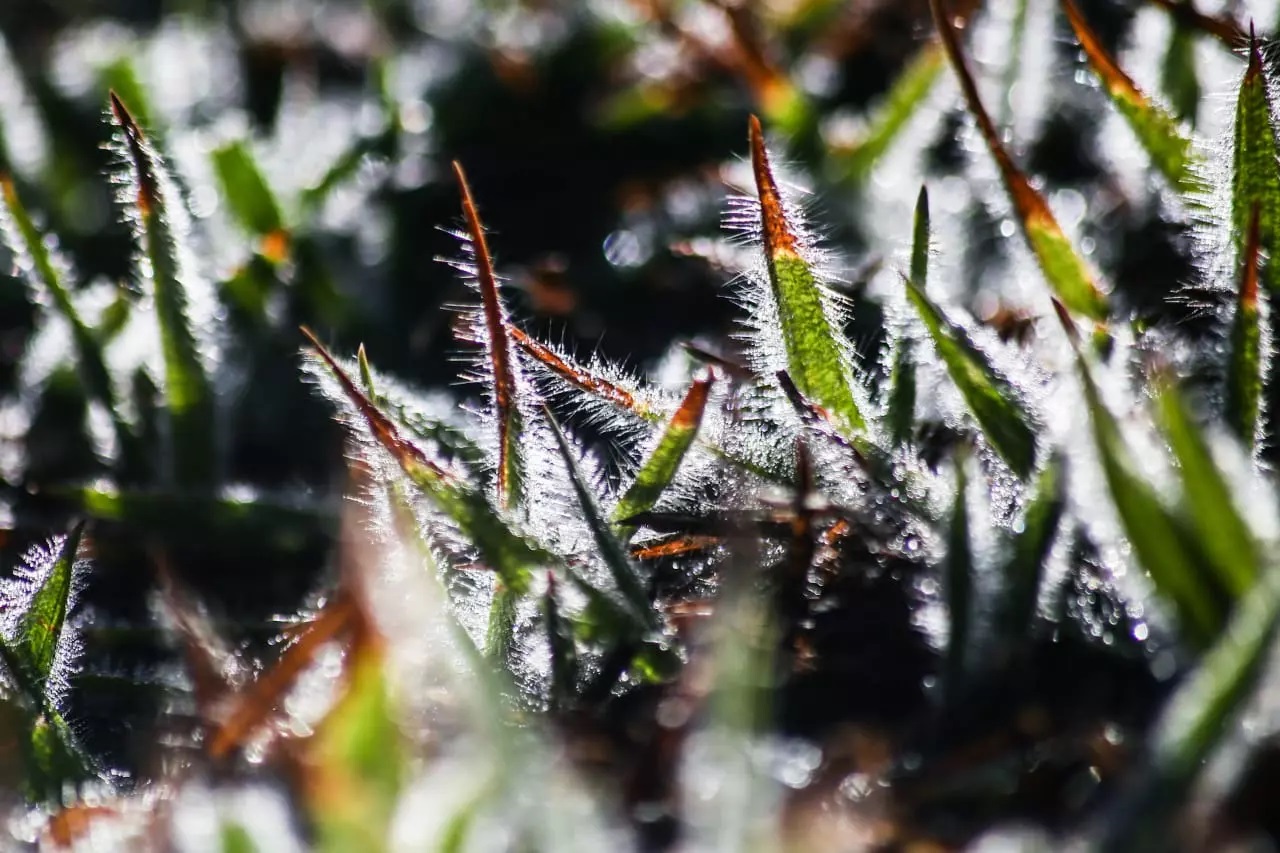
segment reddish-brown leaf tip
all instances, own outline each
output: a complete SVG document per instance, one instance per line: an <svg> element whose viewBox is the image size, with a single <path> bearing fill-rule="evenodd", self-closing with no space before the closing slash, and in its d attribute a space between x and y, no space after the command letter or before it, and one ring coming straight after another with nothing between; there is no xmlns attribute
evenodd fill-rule
<svg viewBox="0 0 1280 853"><path fill-rule="evenodd" d="M780 194L770 164L760 121L754 114L749 117L749 138L753 171L761 208L763 238L767 252L771 258L783 254L797 255L797 239L788 226Z"/></svg>
<svg viewBox="0 0 1280 853"><path fill-rule="evenodd" d="M1262 74L1262 59L1258 40L1251 20L1248 41L1248 64L1244 77L1243 84L1250 84Z"/></svg>
<svg viewBox="0 0 1280 853"><path fill-rule="evenodd" d="M671 421L671 427L681 429L691 428L697 425L700 421L708 399L715 377L714 371L709 371L707 376L698 379L693 382Z"/></svg>
<svg viewBox="0 0 1280 853"><path fill-rule="evenodd" d="M140 215L145 218L151 214L155 207L154 202L159 192L153 172L154 165L152 159L145 146L146 138L142 130L119 96L112 89L109 93L110 107L116 122L123 132L126 146L136 174L138 190L136 200Z"/></svg>
<svg viewBox="0 0 1280 853"><path fill-rule="evenodd" d="M1078 328L1071 317L1069 311L1063 303L1056 297L1051 297L1051 301L1056 315L1070 342L1074 348L1078 348L1080 341L1080 334Z"/></svg>

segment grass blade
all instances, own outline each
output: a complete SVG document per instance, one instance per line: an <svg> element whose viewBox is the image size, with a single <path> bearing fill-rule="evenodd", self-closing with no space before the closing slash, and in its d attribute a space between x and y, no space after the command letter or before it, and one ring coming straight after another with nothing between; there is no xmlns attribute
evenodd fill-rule
<svg viewBox="0 0 1280 853"><path fill-rule="evenodd" d="M1216 17L1204 13L1198 9L1191 0L1152 0L1153 4L1165 10L1178 25L1198 31L1214 38L1228 50L1234 52L1248 41L1250 36L1233 19L1226 15Z"/></svg>
<svg viewBox="0 0 1280 853"><path fill-rule="evenodd" d="M1250 224L1243 254L1239 294L1231 329L1223 414L1228 426L1251 451L1257 446L1262 426L1263 366L1261 351L1262 324L1259 300L1260 233L1259 208L1255 203L1250 218Z"/></svg>
<svg viewBox="0 0 1280 853"><path fill-rule="evenodd" d="M498 434L497 488L499 504L505 509L517 508L522 502L524 469L519 443L523 430L521 414L517 402L517 382L514 363L509 345L508 326L486 237L471 191L461 164L455 161L453 167L462 197L462 206L476 267L476 277L481 296L484 327L492 384L490 390Z"/></svg>
<svg viewBox="0 0 1280 853"><path fill-rule="evenodd" d="M1280 623L1280 576L1270 567L1238 607L1222 637L1206 653L1196 670L1180 685L1155 728L1151 746L1151 763L1117 819L1112 822L1098 849L1111 853L1135 850L1175 849L1178 845L1170 833L1181 823L1175 818L1185 812L1189 790L1223 737L1234 729L1241 710L1256 690Z"/></svg>
<svg viewBox="0 0 1280 853"><path fill-rule="evenodd" d="M215 149L211 156L215 174L232 216L245 232L260 239L260 253L275 264L287 258L290 239L280 207L253 154L243 142L234 141Z"/></svg>
<svg viewBox="0 0 1280 853"><path fill-rule="evenodd" d="M691 386L650 455L642 465L633 482L618 502L612 516L614 523L619 524L625 519L653 508L663 492L672 481L688 450L696 437L709 398L713 377L696 380ZM628 539L634 528L623 524L624 538Z"/></svg>
<svg viewBox="0 0 1280 853"><path fill-rule="evenodd" d="M1038 478L1033 498L1025 511L1022 530L1013 537L1011 553L1003 568L1004 588L1001 609L997 616L1000 635L1007 648L1015 648L1027 638L1036 609L1037 597L1046 560L1052 547L1065 507L1066 495L1063 459L1055 455L1049 461Z"/></svg>
<svg viewBox="0 0 1280 853"><path fill-rule="evenodd" d="M111 108L132 168L134 196L132 205L138 221L143 276L152 286L164 360L164 392L167 411L171 422L173 449L173 476L181 486L206 485L215 479L217 457L214 427L214 403L212 390L187 311L188 296L179 254L181 249L171 223L166 186L168 182L159 159L141 129L119 98L111 93Z"/></svg>
<svg viewBox="0 0 1280 853"><path fill-rule="evenodd" d="M1233 497L1233 490L1212 458L1207 444L1171 378L1162 376L1156 383L1157 410L1164 434L1176 458L1183 487L1183 503L1186 514L1196 531L1209 564L1214 568L1221 584L1236 599L1254 586L1261 571L1260 553L1251 529L1239 512Z"/></svg>
<svg viewBox="0 0 1280 853"><path fill-rule="evenodd" d="M951 378L961 393L989 443L1015 474L1024 479L1032 472L1035 462L1036 440L1030 416L1016 396L1011 385L994 371L984 353L973 344L965 330L947 318L940 308L914 282L906 280L907 293L934 343Z"/></svg>
<svg viewBox="0 0 1280 853"><path fill-rule="evenodd" d="M12 645L32 684L40 690L42 696L48 697L50 680L56 676L54 671L59 645L63 640L63 634L72 596L76 561L85 525L81 522L64 538L42 581L29 602L26 610L18 618Z"/></svg>
<svg viewBox="0 0 1280 853"><path fill-rule="evenodd" d="M1251 37L1248 64L1239 89L1235 117L1233 157L1231 223L1236 248L1241 258L1247 258L1246 250L1254 209L1257 208L1259 245L1268 257L1277 257L1280 249L1280 165L1277 161L1277 140L1272 117L1269 84L1256 38ZM1260 278L1273 293L1280 288L1276 265L1266 265Z"/></svg>
<svg viewBox="0 0 1280 853"><path fill-rule="evenodd" d="M946 61L942 46L935 40L924 45L910 61L885 95L882 103L868 123L868 129L852 149L835 155L847 178L857 183L864 182L884 154L893 147L903 129L918 110L933 89Z"/></svg>
<svg viewBox="0 0 1280 853"><path fill-rule="evenodd" d="M1160 105L1153 102L1116 63L1091 29L1074 0L1062 0L1063 8L1092 69L1115 106L1133 131L1157 168L1170 184L1190 200L1196 201L1205 194L1207 187L1199 172L1200 163L1193 150L1191 140L1182 130L1175 119Z"/></svg>
<svg viewBox="0 0 1280 853"><path fill-rule="evenodd" d="M1188 27L1175 23L1170 34L1169 42L1161 65L1161 87L1168 99L1173 116L1195 128L1202 91L1195 59L1195 32Z"/></svg>
<svg viewBox="0 0 1280 853"><path fill-rule="evenodd" d="M1077 333L1064 308L1055 302L1060 318L1077 347L1076 360L1101 466L1121 525L1139 562L1147 571L1158 593L1170 603L1186 636L1197 646L1206 647L1217 637L1225 621L1226 605L1221 591L1200 569L1193 552L1193 545L1183 534L1183 523L1168 510L1148 483L1136 472L1115 419L1105 406L1085 359L1078 349Z"/></svg>
<svg viewBox="0 0 1280 853"><path fill-rule="evenodd" d="M944 707L956 707L964 686L970 642L970 632L973 604L973 581L974 569L967 501L966 459L961 458L956 461L956 492L948 528L945 570L945 585L948 616L950 624L945 665L945 684Z"/></svg>
<svg viewBox="0 0 1280 853"><path fill-rule="evenodd" d="M750 121L750 142L753 170L761 208L761 228L770 283L777 306L789 374L803 395L828 411L843 430L862 431L866 423L854 398L851 369L826 307L826 297L812 266L801 254L801 242L788 218L769 162L760 122L753 116Z"/></svg>
<svg viewBox="0 0 1280 853"><path fill-rule="evenodd" d="M543 600L543 616L546 628L551 661L550 699L554 710L564 710L569 706L576 692L578 665L572 625L561 613L554 573L548 573L546 589Z"/></svg>
<svg viewBox="0 0 1280 853"><path fill-rule="evenodd" d="M1043 197L1016 165L1005 147L999 132L981 101L975 81L967 64L951 15L944 7L948 0L930 0L934 21L959 82L969 109L996 163L1025 237L1050 286L1062 303L1075 312L1094 320L1105 321L1108 311L1108 300L1099 288L1089 267L1073 247Z"/></svg>
<svg viewBox="0 0 1280 853"><path fill-rule="evenodd" d="M528 590L531 569L555 561L551 555L513 530L479 491L449 475L410 441L404 438L395 424L374 405L328 351L310 331L304 328L304 333L326 368L338 382L344 395L367 425L373 437L393 458L411 483L443 513L452 520L475 546L488 567L497 573L503 585L518 595Z"/></svg>
<svg viewBox="0 0 1280 853"><path fill-rule="evenodd" d="M131 441L131 435L120 414L121 409L104 360L102 341L83 321L72 300L70 292L63 280L61 269L48 244L20 200L11 175L0 170L0 191L10 227L0 228L7 243L21 265L29 267L37 285L43 288L51 299L54 307L70 326L78 371L88 397L99 404L109 414L118 443L123 451Z"/></svg>
<svg viewBox="0 0 1280 853"><path fill-rule="evenodd" d="M573 448L552 414L546 409L545 414L568 472L575 494L582 509L583 518L590 530L598 552L609 571L622 598L626 603L631 618L636 624L651 628L655 626L655 620L648 593L637 569L631 561L627 550L603 515L575 460Z"/></svg>
<svg viewBox="0 0 1280 853"><path fill-rule="evenodd" d="M893 446L900 446L910 440L914 432L916 393L916 381L914 355L914 339L905 330L896 342L890 377L890 389L886 415L887 426ZM930 218L927 188L922 186L918 195L913 224L913 238L910 262L910 280L923 291L927 286L929 253L930 249Z"/></svg>

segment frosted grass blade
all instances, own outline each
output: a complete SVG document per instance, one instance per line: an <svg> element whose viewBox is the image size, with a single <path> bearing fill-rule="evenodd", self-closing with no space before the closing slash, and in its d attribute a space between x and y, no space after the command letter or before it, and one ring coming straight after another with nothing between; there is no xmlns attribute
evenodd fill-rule
<svg viewBox="0 0 1280 853"><path fill-rule="evenodd" d="M1191 28L1175 23L1171 31L1169 41L1161 67L1161 87L1168 99L1173 116L1194 129L1201 96L1201 86L1195 58L1195 33Z"/></svg>
<svg viewBox="0 0 1280 853"><path fill-rule="evenodd" d="M1011 544L1011 552L1003 567L1004 590L997 618L1001 638L1008 648L1017 648L1016 644L1026 640L1036 611L1037 597L1047 558L1052 548L1065 507L1066 494L1064 465L1061 456L1054 455L1039 475L1032 500L1025 511L1022 529L1014 535Z"/></svg>
<svg viewBox="0 0 1280 853"><path fill-rule="evenodd" d="M777 306L789 374L802 394L827 411L843 431L861 432L866 426L853 394L853 377L842 345L827 313L826 296L811 263L803 257L801 242L787 214L770 165L759 120L753 116L750 121L750 143L752 164L761 210L761 228L769 280Z"/></svg>
<svg viewBox="0 0 1280 853"><path fill-rule="evenodd" d="M893 446L901 446L913 437L915 424L916 380L914 353L914 339L904 330L896 342L890 376L890 388L886 416L887 425ZM922 186L918 195L913 224L913 238L910 261L910 279L922 292L927 286L929 253L930 249L930 218L927 188Z"/></svg>
<svg viewBox="0 0 1280 853"><path fill-rule="evenodd" d="M633 482L618 502L612 516L613 522L623 527L624 539L635 530L624 523L625 519L653 508L661 495L674 478L688 450L696 438L711 390L712 378L697 379L689 389L680 405L668 423L657 444L641 467Z"/></svg>
<svg viewBox="0 0 1280 853"><path fill-rule="evenodd" d="M973 605L973 581L974 569L968 509L966 461L963 457L956 460L956 491L947 532L947 552L945 566L945 591L949 624L944 680L945 688L944 706L953 708L960 700L965 684L971 638L970 633Z"/></svg>
<svg viewBox="0 0 1280 853"><path fill-rule="evenodd" d="M61 642L71 601L77 556L85 526L81 522L65 537L45 577L17 622L17 632L12 641L13 648L32 683L44 696L48 694L47 686L52 677L59 643Z"/></svg>
<svg viewBox="0 0 1280 853"><path fill-rule="evenodd" d="M907 292L948 371L991 446L1018 476L1025 479L1032 472L1035 463L1036 443L1031 417L1017 397L1010 383L996 373L984 353L973 344L965 330L950 320L913 281L906 280Z"/></svg>
<svg viewBox="0 0 1280 853"><path fill-rule="evenodd" d="M945 56L942 46L935 40L924 45L910 61L885 95L883 101L869 121L867 131L850 151L833 153L833 158L849 179L858 183L865 181L884 154L892 148L906 125L917 112L934 87L944 66Z"/></svg>
<svg viewBox="0 0 1280 853"><path fill-rule="evenodd" d="M1054 293L1072 311L1097 321L1105 321L1108 313L1108 300L1097 284L1093 273L1071 244L1042 195L1015 164L989 114L983 105L950 14L945 7L948 0L930 0L934 20L968 106L999 170L1024 235Z"/></svg>
<svg viewBox="0 0 1280 853"><path fill-rule="evenodd" d="M164 360L164 397L171 428L174 454L172 471L178 484L189 487L209 484L214 480L217 466L213 393L187 311L188 300L178 255L181 250L171 224L165 189L167 182L160 159L123 103L113 92L110 105L132 170L134 195L133 207L138 223L143 277L152 287Z"/></svg>
<svg viewBox="0 0 1280 853"><path fill-rule="evenodd" d="M1260 439L1264 380L1261 344L1263 330L1259 301L1260 232L1259 209L1256 203L1253 208L1243 254L1239 292L1230 332L1223 416L1228 426L1252 452Z"/></svg>
<svg viewBox="0 0 1280 853"><path fill-rule="evenodd" d="M1192 148L1192 142L1164 107L1152 101L1116 63L1091 29L1074 0L1061 0L1068 19L1092 69L1115 106L1137 137L1156 167L1170 184L1191 202L1198 203L1208 188L1199 171L1201 165Z"/></svg>
<svg viewBox="0 0 1280 853"><path fill-rule="evenodd" d="M1251 39L1248 65L1238 92L1234 125L1231 221L1234 241L1241 258L1246 258L1246 246L1254 210L1257 209L1259 245L1269 258L1280 257L1280 165L1277 161L1277 137L1273 120L1268 78L1256 39ZM1261 279L1273 293L1280 289L1280 265L1269 264L1262 270Z"/></svg>

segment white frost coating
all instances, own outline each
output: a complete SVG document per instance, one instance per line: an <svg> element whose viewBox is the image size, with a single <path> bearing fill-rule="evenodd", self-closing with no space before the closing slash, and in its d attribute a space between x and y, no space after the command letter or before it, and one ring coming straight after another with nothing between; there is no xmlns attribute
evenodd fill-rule
<svg viewBox="0 0 1280 853"><path fill-rule="evenodd" d="M182 785L168 805L170 837L175 849L181 853L196 853L224 849L224 833L231 827L237 827L251 839L254 849L298 853L306 849L295 831L291 813L292 807L280 790L261 784L246 785L228 788L211 788L200 782Z"/></svg>
<svg viewBox="0 0 1280 853"><path fill-rule="evenodd" d="M67 540L67 536L57 536L44 544L31 547L21 558L12 576L0 580L0 629L9 645L19 641L22 620L40 589L49 577ZM77 660L83 649L73 614L89 568L88 560L74 558L71 573L70 591L66 607L66 617L57 641L53 662L43 687L45 697L49 704L60 711L64 710L62 701L69 687L71 678L78 672Z"/></svg>

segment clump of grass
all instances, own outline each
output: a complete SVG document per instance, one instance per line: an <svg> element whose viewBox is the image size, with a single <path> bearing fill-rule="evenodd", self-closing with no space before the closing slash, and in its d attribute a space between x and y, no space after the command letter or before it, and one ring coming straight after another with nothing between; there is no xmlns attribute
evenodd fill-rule
<svg viewBox="0 0 1280 853"><path fill-rule="evenodd" d="M693 347L665 385L598 358L585 362L534 335L518 318L501 272L502 235L490 236L462 164L454 163L463 244L454 266L476 295L451 328L480 402L468 408L411 390L377 368L379 340L347 357L319 328L286 329L278 304L300 294L313 195L290 215L246 144L214 148L210 164L250 258L207 294L180 181L168 171L162 145L117 93L108 102L123 167L120 197L137 244L127 334L151 343L130 361L119 357L121 337L86 319L66 281L69 269L8 171L0 172L7 240L38 299L70 333L69 357L86 398L109 424L98 483L42 483L62 509L90 519L37 552L0 589L0 718L11 731L17 812L51 845L68 838L125 847L196 832L221 849L597 849L675 845L736 850L870 848L927 841L959 847L1029 810L1075 843L1115 850L1167 850L1188 839L1211 849L1226 812L1205 766L1218 761L1236 793L1250 785L1234 725L1274 684L1266 664L1280 616L1273 473L1261 460L1276 434L1268 414L1272 230L1267 211L1280 201L1269 75L1254 37L1239 81L1230 170L1216 175L1200 153L1210 148L1120 69L1074 4L1064 6L1091 68L1186 214L1204 223L1203 255L1226 254L1227 279L1199 282L1224 294L1214 388L1190 388L1188 361L1112 296L984 106L955 15L944 0L931 0L938 37L909 69L862 149L830 152L826 165L845 182L864 180L949 62L1036 269L1033 332L1002 340L941 289L928 189L914 185L915 218L900 225L910 258L894 279L880 371L846 335L852 309L753 115L744 126L751 187L728 218L746 237L739 285L741 360ZM134 556L154 575L166 634L183 653L185 689L173 689L155 772L127 785L82 742L67 689L77 645L74 606L88 552L121 521L135 533ZM342 508L241 488L226 473L237 376L229 353L262 339L301 347L301 371L344 429L347 481ZM173 567L186 536L291 539L320 527L336 531L332 568L263 666L234 645ZM813 142L813 108L741 25L724 64L745 77L771 124ZM1180 24L1222 33L1224 24L1177 3ZM317 184L328 193L352 172L349 151ZM394 143L399 112L383 90L385 144ZM219 334L207 317L240 318Z"/></svg>

